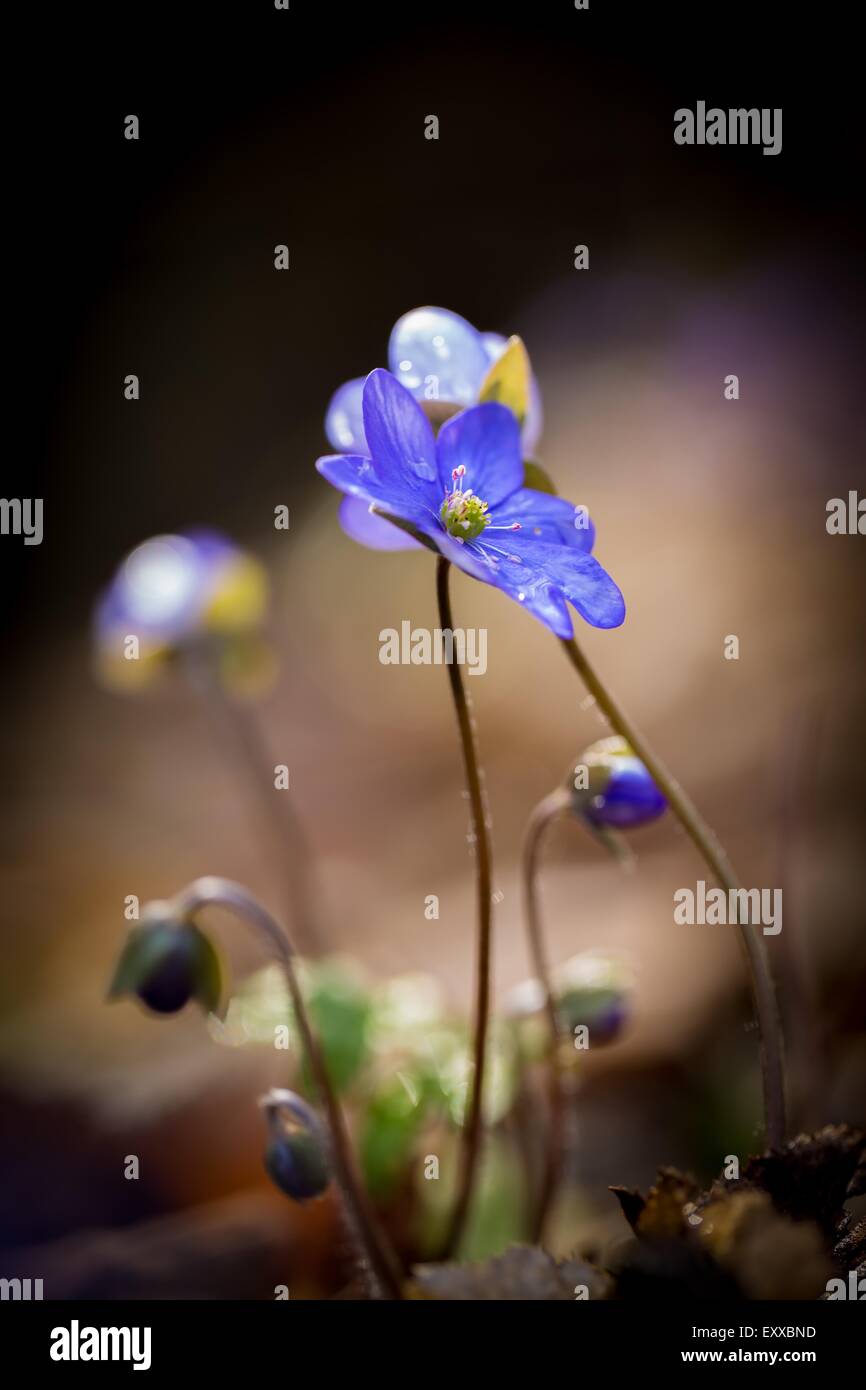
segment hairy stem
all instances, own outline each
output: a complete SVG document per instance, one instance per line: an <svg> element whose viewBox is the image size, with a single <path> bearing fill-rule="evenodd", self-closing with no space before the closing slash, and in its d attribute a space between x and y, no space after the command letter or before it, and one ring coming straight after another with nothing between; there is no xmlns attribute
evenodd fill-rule
<svg viewBox="0 0 866 1390"><path fill-rule="evenodd" d="M444 1243L445 1257L456 1252L465 1227L479 1164L483 1115L483 1098L490 1006L492 899L492 852L472 717L459 665L453 659L447 667L459 730L469 794L476 855L478 928L477 945L477 986L475 1010L472 1089L461 1139L461 1156L457 1198ZM440 623L443 630L453 630L449 585L450 562L441 556L437 563L437 593Z"/></svg>
<svg viewBox="0 0 866 1390"><path fill-rule="evenodd" d="M305 832L287 792L279 791L274 786L273 765L255 715L242 703L227 696L215 670L214 655L209 646L191 647L186 654L186 668L194 688L210 709L218 729L225 738L230 752L234 756L240 775L246 779L261 808L262 823L272 843L275 860L280 864L285 907L301 950L309 955L322 955L324 948L323 935L315 898L311 853Z"/></svg>
<svg viewBox="0 0 866 1390"><path fill-rule="evenodd" d="M690 799L600 680L574 638L561 640L564 651L613 729L629 743L637 757L641 759L720 886L728 893L739 888L738 880L723 848ZM760 1033L766 1137L770 1148L782 1145L785 1135L785 1100L781 1032L775 993L761 939L751 922L741 920L739 911L737 918L748 967Z"/></svg>
<svg viewBox="0 0 866 1390"><path fill-rule="evenodd" d="M549 1029L548 1064L549 1125L543 1173L532 1211L530 1237L534 1245L541 1242L545 1221L554 1196L560 1172L564 1099L559 1068L560 1032L549 962L540 917L538 886L538 872L542 839L551 822L570 807L570 798L566 789L559 787L549 794L534 808L527 825L522 854L522 877L527 935L533 970L544 991L544 1009Z"/></svg>
<svg viewBox="0 0 866 1390"><path fill-rule="evenodd" d="M264 936L277 958L284 973L306 1056L327 1115L338 1181L350 1218L350 1228L359 1245L363 1264L368 1268L381 1292L387 1297L401 1299L402 1274L399 1262L372 1210L356 1167L344 1116L329 1076L320 1046L312 1029L294 965L295 952L288 934L259 902L239 884L219 877L207 877L196 880L176 898L177 915L187 920L204 907L215 905L225 907Z"/></svg>

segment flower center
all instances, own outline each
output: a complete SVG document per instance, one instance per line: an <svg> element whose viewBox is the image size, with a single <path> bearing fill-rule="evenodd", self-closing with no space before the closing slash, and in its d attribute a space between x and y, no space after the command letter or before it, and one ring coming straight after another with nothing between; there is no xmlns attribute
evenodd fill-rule
<svg viewBox="0 0 866 1390"><path fill-rule="evenodd" d="M492 521L488 513L488 504L469 490L464 491L463 484L466 468L462 465L452 471L454 485L453 490L446 494L440 509L440 518L447 532L456 538L462 540L469 540L478 537Z"/></svg>

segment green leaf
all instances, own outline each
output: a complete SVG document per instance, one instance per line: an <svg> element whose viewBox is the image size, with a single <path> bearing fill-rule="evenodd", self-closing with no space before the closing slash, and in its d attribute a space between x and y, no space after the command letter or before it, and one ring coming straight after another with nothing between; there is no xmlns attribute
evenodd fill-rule
<svg viewBox="0 0 866 1390"><path fill-rule="evenodd" d="M414 1143L426 1110L428 1089L423 1078L399 1074L390 1078L373 1094L364 1117L360 1148L362 1165L367 1186L375 1196L386 1197L397 1183L409 1164Z"/></svg>
<svg viewBox="0 0 866 1390"><path fill-rule="evenodd" d="M223 1020L227 1006L226 974L220 957L213 943L196 927L191 928L195 938L193 973L195 981L194 996L206 1013L213 1013Z"/></svg>
<svg viewBox="0 0 866 1390"><path fill-rule="evenodd" d="M307 1005L313 1027L319 1039L329 1074L337 1090L344 1090L352 1081L366 1058L371 1005L366 993L345 971L323 967L318 969L307 993Z"/></svg>
<svg viewBox="0 0 866 1390"><path fill-rule="evenodd" d="M171 924L155 922L141 925L129 933L116 967L108 992L108 999L112 1000L128 994L133 994L176 943L177 928Z"/></svg>
<svg viewBox="0 0 866 1390"><path fill-rule="evenodd" d="M555 486L546 471L537 462L530 460L525 460L523 486L554 496L558 495Z"/></svg>
<svg viewBox="0 0 866 1390"><path fill-rule="evenodd" d="M499 1254L523 1234L526 1205L525 1174L515 1148L498 1134L488 1136L477 1187L459 1249L460 1259L483 1259Z"/></svg>
<svg viewBox="0 0 866 1390"><path fill-rule="evenodd" d="M527 352L521 339L515 335L509 341L504 351L488 370L479 393L479 404L491 401L499 402L509 408L522 426L528 412L531 369Z"/></svg>

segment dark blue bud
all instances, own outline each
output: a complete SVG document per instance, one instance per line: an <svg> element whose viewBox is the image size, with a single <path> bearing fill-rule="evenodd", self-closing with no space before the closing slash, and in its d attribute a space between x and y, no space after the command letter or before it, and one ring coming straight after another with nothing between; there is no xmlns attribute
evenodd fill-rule
<svg viewBox="0 0 866 1390"><path fill-rule="evenodd" d="M322 1195L330 1185L332 1173L327 1135L317 1113L302 1098L287 1090L277 1089L269 1092L260 1102L267 1115L269 1134L264 1159L265 1168L273 1181L287 1196L300 1203Z"/></svg>
<svg viewBox="0 0 866 1390"><path fill-rule="evenodd" d="M169 1014L177 1012L192 998L194 990L193 967L194 960L191 944L187 939L178 936L147 976L138 986L137 993L142 1002L154 1012Z"/></svg>
<svg viewBox="0 0 866 1390"><path fill-rule="evenodd" d="M574 768L572 791L573 809L593 826L623 830L636 828L658 818L665 811L667 803L643 762L635 756L627 742L618 736L598 741L585 750Z"/></svg>
<svg viewBox="0 0 866 1390"><path fill-rule="evenodd" d="M151 1011L161 1014L175 1014L194 998L206 1012L217 1011L222 993L223 975L219 959L211 942L193 924L172 918L166 904L152 904L147 908L141 925L130 933L119 961L109 992L110 999L133 994Z"/></svg>

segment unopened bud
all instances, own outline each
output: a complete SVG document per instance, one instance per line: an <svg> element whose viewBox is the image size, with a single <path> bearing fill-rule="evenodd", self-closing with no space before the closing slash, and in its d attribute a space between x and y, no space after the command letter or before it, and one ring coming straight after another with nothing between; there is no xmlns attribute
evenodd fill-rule
<svg viewBox="0 0 866 1390"><path fill-rule="evenodd" d="M618 735L598 741L585 750L576 764L571 790L573 811L597 828L632 829L658 818L666 808L666 801L643 762L636 756L628 743Z"/></svg>
<svg viewBox="0 0 866 1390"><path fill-rule="evenodd" d="M629 975L621 963L597 952L584 952L569 959L553 971L552 985L559 1029L563 1036L572 1036L576 1027L587 1026L590 1047L610 1043L621 1034L631 1015L630 999L631 985ZM530 978L512 990L505 1004L509 1015L523 1025L525 1048L531 1056L538 1055L546 1044L545 1031L541 1024L545 1001L545 992L539 980Z"/></svg>
<svg viewBox="0 0 866 1390"><path fill-rule="evenodd" d="M192 998L207 1012L217 1012L222 994L223 972L214 946L195 925L173 918L169 904L155 903L146 906L141 924L129 934L109 989L109 1000L128 995L136 996L151 1012L170 1014L180 1011Z"/></svg>
<svg viewBox="0 0 866 1390"><path fill-rule="evenodd" d="M267 1172L276 1185L294 1201L303 1202L323 1194L331 1182L332 1173L327 1134L316 1111L295 1093L284 1089L273 1089L259 1101L267 1116L269 1132L264 1161Z"/></svg>

